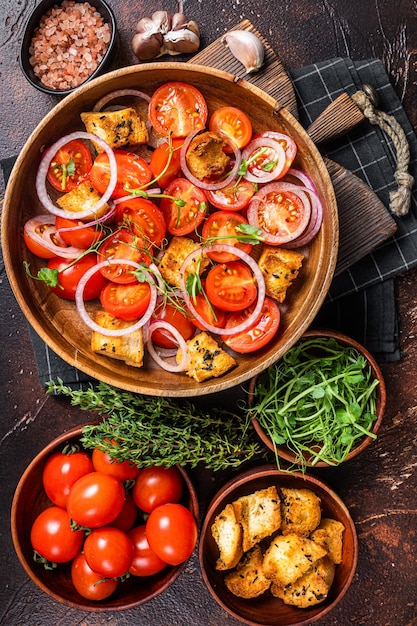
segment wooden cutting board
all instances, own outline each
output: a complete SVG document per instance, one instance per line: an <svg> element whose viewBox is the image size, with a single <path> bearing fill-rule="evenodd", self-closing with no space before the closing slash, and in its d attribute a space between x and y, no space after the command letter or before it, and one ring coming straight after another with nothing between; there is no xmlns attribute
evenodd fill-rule
<svg viewBox="0 0 417 626"><path fill-rule="evenodd" d="M324 159L332 180L338 206L339 222L339 249L335 275L339 274L369 253L394 234L397 228L395 221L385 206L371 189L358 177L340 165L328 159ZM255 85L277 100L277 106L286 108L298 119L297 101L291 80L278 57L267 41L256 29L249 20L245 20L230 30L244 29L253 32L260 38L265 48L265 61L263 66L256 74L246 74L243 66L232 54L222 41L222 36L195 55L189 62L213 67L231 73L237 80L244 80ZM331 119L328 126L332 127L335 119ZM321 126L326 127L325 116ZM329 111L329 116L333 114Z"/></svg>

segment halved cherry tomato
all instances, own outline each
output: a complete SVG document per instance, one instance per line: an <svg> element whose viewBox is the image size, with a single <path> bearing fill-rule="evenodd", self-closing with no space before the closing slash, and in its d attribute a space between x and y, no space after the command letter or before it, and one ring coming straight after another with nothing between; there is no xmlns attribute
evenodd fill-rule
<svg viewBox="0 0 417 626"><path fill-rule="evenodd" d="M67 248L66 244L59 240L56 234L55 220L53 216L48 217L41 215L28 219L24 226L24 241L27 247L32 253L41 258L51 258L59 255L62 248ZM45 241L45 246L41 244Z"/></svg>
<svg viewBox="0 0 417 626"><path fill-rule="evenodd" d="M209 245L214 244L225 244L230 246L234 246L249 254L253 246L249 243L243 242L238 240L239 235L244 235L239 231L239 227L243 224L248 224L247 220L239 213L223 211L214 211L205 222L202 229L202 233L203 241ZM206 253L210 258L220 263L225 263L237 259L236 255L226 252L211 251Z"/></svg>
<svg viewBox="0 0 417 626"><path fill-rule="evenodd" d="M47 265L48 269L54 270L58 270L58 286L50 288L57 295L65 299L74 300L77 286L82 276L91 268L97 264L97 257L96 253L91 252L74 261L59 257L55 257L49 260ZM85 287L83 296L84 300L92 300L98 297L103 287L107 284L107 280L100 272L96 272L88 281Z"/></svg>
<svg viewBox="0 0 417 626"><path fill-rule="evenodd" d="M208 324L222 329L225 325L227 317L227 313L212 304L208 299L207 293L199 293L194 297L192 297L192 304L196 311ZM192 322L194 326L202 330L205 330L205 326L190 313ZM203 288L205 290L205 280L202 280Z"/></svg>
<svg viewBox="0 0 417 626"><path fill-rule="evenodd" d="M71 453L55 452L45 463L42 476L43 486L48 497L56 505L65 508L71 487L80 477L94 470L91 457L85 451L78 451Z"/></svg>
<svg viewBox="0 0 417 626"><path fill-rule="evenodd" d="M283 177L291 166L295 158L297 151L297 146L295 141L289 136L285 134L274 131L264 131L255 137L264 137L271 138L277 141L281 144L285 152L286 158L286 162L284 167L279 176L279 178Z"/></svg>
<svg viewBox="0 0 417 626"><path fill-rule="evenodd" d="M171 196L162 198L160 207L165 217L168 232L173 235L181 236L191 233L201 224L207 212L207 198L204 192L185 178L178 178L171 182L165 191L166 196Z"/></svg>
<svg viewBox="0 0 417 626"><path fill-rule="evenodd" d="M185 340L191 339L195 331L195 327L188 314L183 303L178 302L174 303L168 302L159 304L155 309L152 319L165 321L175 327ZM152 337L153 343L161 347L168 348L172 348L177 347L177 342L171 339L168 331L162 329L158 329L153 332Z"/></svg>
<svg viewBox="0 0 417 626"><path fill-rule="evenodd" d="M83 553L79 553L72 562L71 567L71 579L75 588L81 596L89 600L100 601L106 599L115 591L118 586L120 581L112 578L104 579L102 575L95 572L90 568Z"/></svg>
<svg viewBox="0 0 417 626"><path fill-rule="evenodd" d="M149 283L136 281L132 283L124 284L120 284L110 281L103 289L100 294L100 300L103 307L106 311L115 317L127 321L137 320L143 316L147 309L150 303L151 291Z"/></svg>
<svg viewBox="0 0 417 626"><path fill-rule="evenodd" d="M125 228L121 228L103 242L99 249L99 256L101 260L124 259L147 265L152 261L144 241L141 237L136 236L133 232ZM134 268L131 266L115 263L104 267L100 271L104 277L116 283L125 284L136 282L134 274Z"/></svg>
<svg viewBox="0 0 417 626"><path fill-rule="evenodd" d="M199 90L193 86L187 83L176 81L172 81L164 84L155 91L151 98L149 106L149 116L152 124L156 132L162 136L185 137L195 130L199 130L205 128L208 115L207 103Z"/></svg>
<svg viewBox="0 0 417 626"><path fill-rule="evenodd" d="M133 544L128 535L128 534L118 528L110 526L102 526L104 527L94 529L85 539L83 550L87 563L92 570L106 578L116 578L121 577L127 574L132 562L134 550Z"/></svg>
<svg viewBox="0 0 417 626"><path fill-rule="evenodd" d="M52 160L47 173L47 180L56 190L68 192L72 190L81 182L87 178L92 166L93 162L89 148L80 140L73 139L58 150L58 151Z"/></svg>
<svg viewBox="0 0 417 626"><path fill-rule="evenodd" d="M121 513L125 498L125 490L122 481L111 475L95 471L81 477L72 487L70 491L67 503L67 510L72 520L80 526L91 528L96 528L110 524Z"/></svg>
<svg viewBox="0 0 417 626"><path fill-rule="evenodd" d="M134 528L129 532L129 536L133 544L134 548L133 559L129 571L131 575L144 577L153 575L163 570L167 565L167 563L160 559L150 548L146 535L146 529L145 524Z"/></svg>
<svg viewBox="0 0 417 626"><path fill-rule="evenodd" d="M100 225L94 226L86 226L79 220L72 220L57 216L55 220L55 225L59 235L64 242L69 245L85 249L90 248L95 243L104 237L104 230Z"/></svg>
<svg viewBox="0 0 417 626"><path fill-rule="evenodd" d="M115 220L118 225L123 225L130 229L136 235L143 238L148 245L154 245L160 248L166 233L166 226L164 217L160 209L151 201L144 198L136 197L119 203L116 210Z"/></svg>
<svg viewBox="0 0 417 626"><path fill-rule="evenodd" d="M117 167L117 183L111 197L120 198L128 195L129 190L146 187L152 178L152 172L147 162L137 154L123 150L114 150ZM110 178L110 168L109 159L106 153L102 151L95 159L89 174L90 179L94 187L103 195L108 186Z"/></svg>
<svg viewBox="0 0 417 626"><path fill-rule="evenodd" d="M210 204L221 210L234 211L240 211L246 208L256 191L256 187L255 184L244 179L240 179L233 182L221 189L213 191L212 190L206 191L207 198Z"/></svg>
<svg viewBox="0 0 417 626"><path fill-rule="evenodd" d="M180 500L183 488L183 483L182 476L176 467L152 466L141 470L136 480L132 490L132 496L137 506L143 511L150 514L156 507L169 502L177 502Z"/></svg>
<svg viewBox="0 0 417 626"><path fill-rule="evenodd" d="M163 188L167 187L170 182L179 175L181 170L180 155L180 149L184 142L184 139L180 138L175 138L168 142L164 142L157 147L152 154L150 162L150 167L158 185Z"/></svg>
<svg viewBox="0 0 417 626"><path fill-rule="evenodd" d="M53 563L64 563L73 559L80 551L84 538L84 532L81 530L73 531L71 528L71 521L69 515L65 509L56 506L52 506L42 511L36 518L32 526L31 531L30 538L33 549L39 554L47 560Z"/></svg>
<svg viewBox="0 0 417 626"><path fill-rule="evenodd" d="M206 278L206 290L209 301L220 309L227 311L239 311L248 307L256 300L257 294L257 288L252 274L249 268L243 263L239 261L233 261L231 262L218 264L212 267Z"/></svg>
<svg viewBox="0 0 417 626"><path fill-rule="evenodd" d="M92 455L92 463L96 471L112 475L123 481L128 480L134 480L137 476L139 472L139 468L128 461L115 461L110 455L99 448L94 448ZM118 445L116 441L111 442L116 449Z"/></svg>
<svg viewBox="0 0 417 626"><path fill-rule="evenodd" d="M248 116L239 108L231 106L224 106L215 110L210 119L209 125L209 129L227 137L240 149L248 144L252 136L252 125ZM231 148L224 149L231 152Z"/></svg>
<svg viewBox="0 0 417 626"><path fill-rule="evenodd" d="M274 336L279 328L280 320L280 312L278 307L274 301L266 297L265 299L262 311L258 319L247 329L235 335L226 335L222 337L225 344L234 351L243 354L255 351L267 344ZM230 313L226 323L225 328L232 328L243 323L249 316L253 310L253 306L242 311Z"/></svg>

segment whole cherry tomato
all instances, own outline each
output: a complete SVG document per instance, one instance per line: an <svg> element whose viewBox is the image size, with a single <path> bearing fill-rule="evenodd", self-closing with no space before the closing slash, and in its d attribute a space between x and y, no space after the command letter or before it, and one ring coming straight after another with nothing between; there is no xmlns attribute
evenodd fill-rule
<svg viewBox="0 0 417 626"><path fill-rule="evenodd" d="M55 453L47 459L43 471L43 485L46 493L50 500L56 505L65 509L67 502L70 490L73 484L84 475L93 471L93 464L91 458L86 452L79 451L73 453L67 454L60 452Z"/></svg>
<svg viewBox="0 0 417 626"><path fill-rule="evenodd" d="M122 481L130 480L134 480L137 476L139 472L139 468L128 461L122 461L120 462L112 459L109 454L95 447L92 454L92 462L95 470L103 473L112 475ZM117 443L113 441L112 444L117 448Z"/></svg>
<svg viewBox="0 0 417 626"><path fill-rule="evenodd" d="M132 490L132 496L137 506L148 514L157 507L168 502L178 502L181 497L183 486L182 476L174 466L169 468L158 466L153 466L141 470L136 480Z"/></svg>
<svg viewBox="0 0 417 626"><path fill-rule="evenodd" d="M127 573L131 565L133 557L133 544L128 535L123 531L118 528L110 526L104 526L93 530L87 537L84 543L84 553L87 563L92 570L106 578L116 578L121 577Z"/></svg>
<svg viewBox="0 0 417 626"><path fill-rule="evenodd" d="M91 569L88 564L83 553L79 553L72 562L71 567L71 578L75 588L81 596L90 600L100 601L106 599L115 591L119 584L119 581L115 579L103 579L102 575L98 574Z"/></svg>
<svg viewBox="0 0 417 626"><path fill-rule="evenodd" d="M72 487L69 494L67 505L68 512L72 520L81 526L89 528L95 528L109 524L118 516L122 509L125 498L125 492L123 484L120 480L113 476L99 472L92 472L80 478Z"/></svg>
<svg viewBox="0 0 417 626"><path fill-rule="evenodd" d="M89 269L97 264L97 255L92 252L74 261L59 257L55 257L49 260L47 265L48 269L54 270L58 270L58 286L50 288L55 294L65 299L74 300L77 286L81 278ZM102 289L108 281L100 272L96 272L88 281L84 290L84 300L92 300L98 297Z"/></svg>
<svg viewBox="0 0 417 626"><path fill-rule="evenodd" d="M145 524L134 528L129 532L129 536L134 546L133 559L128 572L132 575L144 577L153 575L159 572L165 568L168 565L156 555L150 548L146 535L146 529Z"/></svg>
<svg viewBox="0 0 417 626"><path fill-rule="evenodd" d="M172 565L177 565L188 559L191 555L197 542L198 533L196 520L190 511L182 505L177 503L168 503L157 507L150 514L146 524L146 534L151 550L164 561Z"/></svg>
<svg viewBox="0 0 417 626"><path fill-rule="evenodd" d="M80 551L84 538L84 532L80 530L74 532L71 528L71 520L66 510L56 506L52 506L41 512L35 520L32 526L30 538L33 549L48 561L58 563L64 563L73 559Z"/></svg>

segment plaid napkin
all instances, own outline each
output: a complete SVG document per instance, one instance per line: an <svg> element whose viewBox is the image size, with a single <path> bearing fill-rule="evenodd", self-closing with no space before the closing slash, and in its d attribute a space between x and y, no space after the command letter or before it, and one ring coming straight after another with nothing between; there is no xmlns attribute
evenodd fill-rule
<svg viewBox="0 0 417 626"><path fill-rule="evenodd" d="M412 206L408 215L397 219L398 230L395 236L333 280L328 296L313 325L337 329L355 338L367 347L380 362L398 360L400 356L394 282L395 276L417 265L417 242L413 239L417 228L417 216L416 193L412 197ZM411 156L410 173L417 178L417 140L398 98L390 83L382 62L374 59L368 61L356 62L343 58L337 58L290 72L298 98L300 122L306 128L327 105L344 91L351 94L360 89L364 83L369 83L377 89L380 99L379 108L395 116L405 131L410 144ZM394 179L395 165L395 151L381 130L365 121L358 128L331 144L323 154L350 170L364 180L388 208L389 192L397 187ZM42 385L50 379L62 378L66 384L79 387L92 379L68 364L50 350L31 328L31 337L38 367L39 380ZM7 159L1 162L6 182L14 159Z"/></svg>

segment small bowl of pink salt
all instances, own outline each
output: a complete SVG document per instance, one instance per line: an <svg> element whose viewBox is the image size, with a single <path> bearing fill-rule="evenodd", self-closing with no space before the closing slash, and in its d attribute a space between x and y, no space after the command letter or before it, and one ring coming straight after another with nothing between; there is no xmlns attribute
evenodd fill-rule
<svg viewBox="0 0 417 626"><path fill-rule="evenodd" d="M37 89L45 93L62 97L71 93L81 85L109 69L116 42L116 21L112 10L104 0L42 0L33 11L27 23L21 47L20 64L25 77Z"/></svg>

